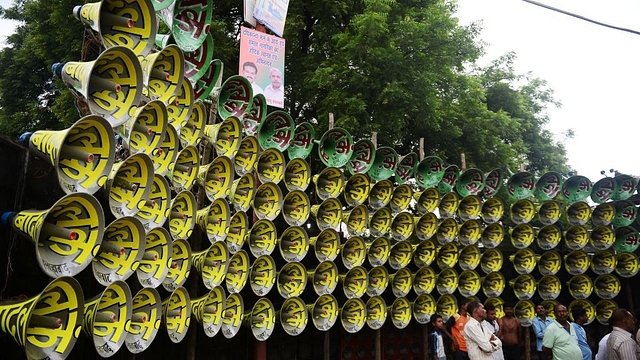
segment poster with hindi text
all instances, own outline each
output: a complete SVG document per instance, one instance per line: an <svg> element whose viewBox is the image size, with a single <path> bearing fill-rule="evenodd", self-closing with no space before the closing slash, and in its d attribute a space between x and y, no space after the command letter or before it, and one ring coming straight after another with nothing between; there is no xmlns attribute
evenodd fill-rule
<svg viewBox="0 0 640 360"><path fill-rule="evenodd" d="M282 38L288 10L289 0L256 0L253 12L253 17L260 23L265 25L269 29Z"/></svg>

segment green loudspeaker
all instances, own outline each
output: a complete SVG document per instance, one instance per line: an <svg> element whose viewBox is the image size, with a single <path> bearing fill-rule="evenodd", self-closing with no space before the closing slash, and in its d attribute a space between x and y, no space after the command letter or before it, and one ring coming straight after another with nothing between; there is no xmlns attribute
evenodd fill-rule
<svg viewBox="0 0 640 360"><path fill-rule="evenodd" d="M625 200L629 198L633 195L636 190L637 186L637 180L633 177L629 175L624 174L620 174L613 177L616 184L616 189L611 196L612 200Z"/></svg>
<svg viewBox="0 0 640 360"><path fill-rule="evenodd" d="M159 6L160 9L156 9L156 16L168 26L175 41L182 50L187 52L197 50L205 40L210 31L213 9L213 4L205 0L177 0L167 7ZM162 1L155 0L157 3Z"/></svg>
<svg viewBox="0 0 640 360"><path fill-rule="evenodd" d="M540 201L546 201L554 199L560 192L563 180L562 175L557 172L547 172L540 177L536 183L533 195Z"/></svg>
<svg viewBox="0 0 640 360"><path fill-rule="evenodd" d="M629 226L623 226L625 227L615 228L615 235L616 239L613 245L613 249L617 252L627 252L632 253L636 251L640 245L640 235L637 230Z"/></svg>
<svg viewBox="0 0 640 360"><path fill-rule="evenodd" d="M249 111L244 113L243 122L244 123L243 128L244 133L248 136L254 136L258 133L258 128L267 116L267 104L265 96L262 94L254 94L251 107Z"/></svg>
<svg viewBox="0 0 640 360"><path fill-rule="evenodd" d="M283 153L287 149L294 134L295 125L290 115L286 112L278 110L268 114L265 120L258 125L258 141L262 149L276 149Z"/></svg>
<svg viewBox="0 0 640 360"><path fill-rule="evenodd" d="M218 59L214 59L216 60L211 61L208 68L204 74L201 78L194 82L193 86L194 94L194 98L197 100L201 100L206 101L214 90L219 91L222 81L223 63ZM217 92L215 97L217 100Z"/></svg>
<svg viewBox="0 0 640 360"><path fill-rule="evenodd" d="M412 152L402 157L395 171L395 182L401 185L408 181L409 179L413 178L419 162L419 158L417 154Z"/></svg>
<svg viewBox="0 0 640 360"><path fill-rule="evenodd" d="M427 239L421 241L417 246L414 251L413 260L416 266L421 267L428 266L432 264L435 259L437 253L436 242L432 239Z"/></svg>
<svg viewBox="0 0 640 360"><path fill-rule="evenodd" d="M590 196L591 200L597 204L602 204L612 199L613 194L616 190L616 183L613 177L604 177L596 182L593 186L592 191Z"/></svg>
<svg viewBox="0 0 640 360"><path fill-rule="evenodd" d="M362 139L353 144L353 152L350 159L347 163L347 167L348 171L352 174L363 174L367 173L372 166L376 155L376 150L375 146L372 141L366 139Z"/></svg>
<svg viewBox="0 0 640 360"><path fill-rule="evenodd" d="M377 148L374 162L372 166L367 173L374 181L378 181L385 180L393 176L397 167L399 162L399 158L397 152L393 148L384 146Z"/></svg>
<svg viewBox="0 0 640 360"><path fill-rule="evenodd" d="M445 170L443 177L437 186L438 191L443 194L454 190L455 185L459 178L461 172L459 167L456 165L448 165Z"/></svg>
<svg viewBox="0 0 640 360"><path fill-rule="evenodd" d="M295 127L294 135L287 150L290 159L305 159L309 156L312 151L314 143L315 137L315 130L313 126L308 122L304 122Z"/></svg>
<svg viewBox="0 0 640 360"><path fill-rule="evenodd" d="M245 113L250 111L253 101L253 92L252 87L248 80L244 77L239 75L234 75L226 79L221 87L217 104L218 115L222 120L232 116L242 119Z"/></svg>
<svg viewBox="0 0 640 360"><path fill-rule="evenodd" d="M589 179L585 176L575 175L566 180L563 184L561 190L561 195L564 200L570 203L586 200L591 194L593 185Z"/></svg>
<svg viewBox="0 0 640 360"><path fill-rule="evenodd" d="M622 200L620 201L616 201L612 203L615 211L615 216L611 223L615 228L630 226L635 220L637 216L638 210L635 204L628 200Z"/></svg>
<svg viewBox="0 0 640 360"><path fill-rule="evenodd" d="M463 197L471 195L477 195L481 194L484 188L485 184L485 180L484 173L477 169L468 169L461 174L455 186L455 190Z"/></svg>
<svg viewBox="0 0 640 360"><path fill-rule="evenodd" d="M421 187L425 189L437 186L437 185L443 178L446 166L443 160L436 156L428 156L423 159L418 165L415 176L417 184Z"/></svg>
<svg viewBox="0 0 640 360"><path fill-rule="evenodd" d="M413 280L413 287L414 291L417 295L430 294L435 287L436 283L436 276L434 271L431 267L427 266L422 266L416 273Z"/></svg>
<svg viewBox="0 0 640 360"><path fill-rule="evenodd" d="M205 40L196 50L184 52L185 62L184 77L192 83L195 83L206 74L210 67L213 59L214 44L212 35L209 33L205 35ZM161 48L167 45L166 43L159 46ZM164 36L168 38L173 36Z"/></svg>
<svg viewBox="0 0 640 360"><path fill-rule="evenodd" d="M528 172L520 172L515 174L508 179L506 187L507 193L510 199L515 200L522 200L530 197L533 195L535 188L535 183L536 183L534 175Z"/></svg>
<svg viewBox="0 0 640 360"><path fill-rule="evenodd" d="M341 128L333 128L324 133L319 143L318 152L320 159L326 166L341 167L347 165L353 154L353 140L350 134L345 130Z"/></svg>
<svg viewBox="0 0 640 360"><path fill-rule="evenodd" d="M483 192L484 197L488 199L494 197L502 187L504 183L504 177L502 169L494 169L488 173L485 177L485 186Z"/></svg>

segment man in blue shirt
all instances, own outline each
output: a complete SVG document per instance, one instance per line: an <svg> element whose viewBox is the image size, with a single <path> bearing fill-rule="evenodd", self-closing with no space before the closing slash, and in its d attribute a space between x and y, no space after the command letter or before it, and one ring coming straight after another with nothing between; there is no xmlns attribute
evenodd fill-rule
<svg viewBox="0 0 640 360"><path fill-rule="evenodd" d="M577 306L572 309L572 314L574 321L571 326L573 326L577 336L578 344L582 352L583 360L592 360L592 352L587 340L586 332L583 326L588 320L587 312L581 307Z"/></svg>
<svg viewBox="0 0 640 360"><path fill-rule="evenodd" d="M544 335L544 333L548 325L552 323L552 319L547 318L547 314L546 309L541 303L535 307L535 309L537 316L533 320L532 327L536 337L536 348L539 360L547 360L547 356L542 350L542 342Z"/></svg>

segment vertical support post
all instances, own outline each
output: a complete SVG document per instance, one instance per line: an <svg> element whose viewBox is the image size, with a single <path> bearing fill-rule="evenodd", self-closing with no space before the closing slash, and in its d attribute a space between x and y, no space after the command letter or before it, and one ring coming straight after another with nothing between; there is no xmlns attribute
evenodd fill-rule
<svg viewBox="0 0 640 360"><path fill-rule="evenodd" d="M466 164L466 157L465 153L461 153L460 156L461 166L461 170L464 171L467 169Z"/></svg>
<svg viewBox="0 0 640 360"><path fill-rule="evenodd" d="M323 356L323 360L331 360L330 355L331 355L330 340L330 333L331 329L330 329L324 332Z"/></svg>
<svg viewBox="0 0 640 360"><path fill-rule="evenodd" d="M377 131L376 133L375 131L371 133L371 140L375 147L377 147Z"/></svg>
<svg viewBox="0 0 640 360"><path fill-rule="evenodd" d="M525 340L524 338L525 344L525 357L526 359L530 359L531 357L531 338L529 328L524 328L525 336Z"/></svg>
<svg viewBox="0 0 640 360"><path fill-rule="evenodd" d="M423 160L425 155L424 142L424 138L420 138L419 141L419 160L421 161Z"/></svg>
<svg viewBox="0 0 640 360"><path fill-rule="evenodd" d="M382 329L378 329L376 330L375 331L375 360L382 360L382 354L381 333Z"/></svg>
<svg viewBox="0 0 640 360"><path fill-rule="evenodd" d="M329 117L328 121L329 121L328 125L328 129L333 129L334 127L334 115L333 113L329 113Z"/></svg>
<svg viewBox="0 0 640 360"><path fill-rule="evenodd" d="M254 339L254 360L267 360L267 345L266 341L259 341Z"/></svg>
<svg viewBox="0 0 640 360"><path fill-rule="evenodd" d="M426 324L421 325L422 331L422 348L423 348L422 352L423 354L422 359L425 360L429 360L429 340L428 325Z"/></svg>

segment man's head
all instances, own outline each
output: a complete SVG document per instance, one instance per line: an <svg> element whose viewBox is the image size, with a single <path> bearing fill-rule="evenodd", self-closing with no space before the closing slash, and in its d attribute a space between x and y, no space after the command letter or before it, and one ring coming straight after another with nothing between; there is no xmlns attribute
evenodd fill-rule
<svg viewBox="0 0 640 360"><path fill-rule="evenodd" d="M250 83L254 83L258 70L256 65L252 62L248 61L244 63L243 64L243 76L248 79Z"/></svg>
<svg viewBox="0 0 640 360"><path fill-rule="evenodd" d="M492 304L488 304L483 308L485 308L486 314L486 320L493 322L496 320L496 310L494 305Z"/></svg>
<svg viewBox="0 0 640 360"><path fill-rule="evenodd" d="M280 70L276 68L271 68L270 72L270 76L271 86L275 89L279 89L282 84L282 74Z"/></svg>
<svg viewBox="0 0 640 360"><path fill-rule="evenodd" d="M506 317L512 317L514 314L514 309L512 304L510 303L505 303L503 306L504 313Z"/></svg>
<svg viewBox="0 0 640 360"><path fill-rule="evenodd" d="M542 318L546 317L547 311L546 313L546 309L542 304L538 304L535 308L535 311L538 316Z"/></svg>
<svg viewBox="0 0 640 360"><path fill-rule="evenodd" d="M615 326L626 330L633 333L635 326L635 321L633 315L627 310L623 308L619 308L614 310L609 320L612 326Z"/></svg>
<svg viewBox="0 0 640 360"><path fill-rule="evenodd" d="M586 310L579 306L576 306L572 308L571 312L574 322L578 323L578 324L582 325L588 321L588 318Z"/></svg>
<svg viewBox="0 0 640 360"><path fill-rule="evenodd" d="M468 304L467 310L470 315L470 316L479 321L486 319L487 315L487 314L484 308L483 304L477 301L475 301Z"/></svg>
<svg viewBox="0 0 640 360"><path fill-rule="evenodd" d="M554 307L554 312L556 320L561 323L565 323L567 321L568 317L568 312L566 306L562 305L563 304L559 304Z"/></svg>

